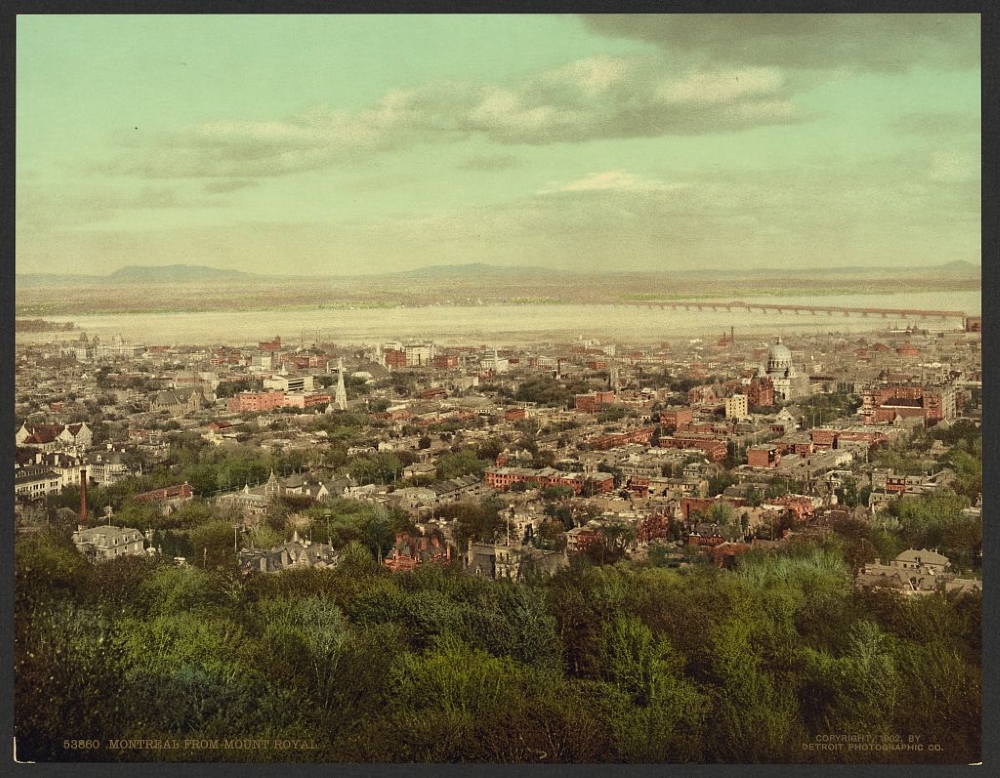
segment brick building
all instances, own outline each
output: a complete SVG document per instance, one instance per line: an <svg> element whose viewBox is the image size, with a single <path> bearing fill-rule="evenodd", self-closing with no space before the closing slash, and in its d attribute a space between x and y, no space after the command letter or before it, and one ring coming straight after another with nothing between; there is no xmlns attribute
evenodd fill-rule
<svg viewBox="0 0 1000 778"><path fill-rule="evenodd" d="M773 382L770 378L764 377L752 379L746 388L748 405L751 407L772 407L775 403L775 395Z"/></svg>
<svg viewBox="0 0 1000 778"><path fill-rule="evenodd" d="M682 406L672 406L660 411L660 421L661 427L665 430L682 431L686 429L691 425L693 418L693 411L690 407Z"/></svg>
<svg viewBox="0 0 1000 778"><path fill-rule="evenodd" d="M394 369L403 368L407 366L406 352L401 349L396 349L388 348L384 350L383 355L385 366L390 369Z"/></svg>
<svg viewBox="0 0 1000 778"><path fill-rule="evenodd" d="M230 399L227 407L230 412L259 412L273 410L283 406L285 395L284 391L274 391L270 392L241 392Z"/></svg>
<svg viewBox="0 0 1000 778"><path fill-rule="evenodd" d="M615 403L615 393L612 391L600 391L592 393L579 395L575 395L575 408L577 412L592 413L597 413L602 407Z"/></svg>
<svg viewBox="0 0 1000 778"><path fill-rule="evenodd" d="M659 439L659 446L663 448L686 449L696 449L702 451L709 460L715 462L723 461L728 453L726 441L713 438L694 437L690 435L682 436L664 436Z"/></svg>
<svg viewBox="0 0 1000 778"><path fill-rule="evenodd" d="M637 444L648 445L655 431L656 427L644 427L626 432L601 436L587 441L591 449L601 451L619 447L631 444Z"/></svg>
<svg viewBox="0 0 1000 778"><path fill-rule="evenodd" d="M756 468L775 468L779 466L781 459L780 447L771 443L750 447L747 451L748 466Z"/></svg>
<svg viewBox="0 0 1000 778"><path fill-rule="evenodd" d="M563 486L571 488L577 496L587 489L592 490L596 493L609 493L614 491L614 476L609 473L598 472L591 474L558 471L552 468L535 469L508 467L493 467L486 470L484 482L493 489L506 489L517 483L526 483L543 489L554 486Z"/></svg>
<svg viewBox="0 0 1000 778"><path fill-rule="evenodd" d="M914 384L889 384L869 387L862 392L862 405L859 411L865 424L883 424L892 423L897 418L921 418L927 426L931 426L944 419L950 420L955 418L957 412L956 393L952 386L926 387Z"/></svg>

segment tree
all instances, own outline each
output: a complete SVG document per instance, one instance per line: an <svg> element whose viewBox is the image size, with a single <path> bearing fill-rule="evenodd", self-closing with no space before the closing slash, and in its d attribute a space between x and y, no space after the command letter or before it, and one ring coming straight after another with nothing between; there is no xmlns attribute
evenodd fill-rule
<svg viewBox="0 0 1000 778"><path fill-rule="evenodd" d="M299 644L309 675L314 700L322 710L329 710L336 689L348 633L348 628L338 607L334 604L320 597L311 596L303 598L283 598L262 603L260 611L267 624L264 640L274 646L276 652L289 651L290 645Z"/></svg>
<svg viewBox="0 0 1000 778"><path fill-rule="evenodd" d="M475 451L471 449L462 449L459 451L442 454L437 460L437 477L441 480L446 480L465 475L470 475L482 476L485 471L486 466L484 462L478 458Z"/></svg>
<svg viewBox="0 0 1000 778"><path fill-rule="evenodd" d="M723 527L728 527L732 525L737 517L734 508L729 503L721 501L716 501L710 508L707 514L707 520Z"/></svg>
<svg viewBox="0 0 1000 778"><path fill-rule="evenodd" d="M626 758L629 762L700 761L702 753L701 731L708 713L708 699L691 683L683 678L683 660L665 639L657 640L649 629L637 617L619 615L613 621L605 622L603 660L604 676L626 695L629 704L621 706L612 719L612 726Z"/></svg>

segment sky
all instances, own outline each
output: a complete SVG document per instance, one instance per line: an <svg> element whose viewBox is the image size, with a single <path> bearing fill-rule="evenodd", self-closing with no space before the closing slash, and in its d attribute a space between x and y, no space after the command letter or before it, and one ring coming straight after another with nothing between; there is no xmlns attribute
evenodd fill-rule
<svg viewBox="0 0 1000 778"><path fill-rule="evenodd" d="M21 15L17 22L16 272L106 274L125 266L190 264L266 273L348 276L438 265L477 263L587 271L931 265L960 260L980 264L980 48L978 15L502 15Z"/></svg>

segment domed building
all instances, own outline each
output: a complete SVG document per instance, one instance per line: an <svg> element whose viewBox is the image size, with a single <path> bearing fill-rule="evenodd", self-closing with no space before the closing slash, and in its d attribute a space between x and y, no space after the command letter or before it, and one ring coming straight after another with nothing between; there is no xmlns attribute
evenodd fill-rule
<svg viewBox="0 0 1000 778"><path fill-rule="evenodd" d="M760 369L760 376L770 378L774 388L774 400L787 401L806 392L803 388L803 381L799 376L792 360L792 354L779 336L769 350L766 365Z"/></svg>
<svg viewBox="0 0 1000 778"><path fill-rule="evenodd" d="M769 350L766 373L769 375L794 371L791 352L783 343L780 335L776 342Z"/></svg>

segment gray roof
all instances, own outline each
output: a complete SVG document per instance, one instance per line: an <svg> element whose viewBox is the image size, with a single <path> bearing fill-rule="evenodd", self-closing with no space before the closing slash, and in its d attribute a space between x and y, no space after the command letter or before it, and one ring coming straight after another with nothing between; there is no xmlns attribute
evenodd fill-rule
<svg viewBox="0 0 1000 778"><path fill-rule="evenodd" d="M114 545L116 540L120 543L129 542L142 539L142 534L135 528L121 528L111 525L103 525L84 529L74 534L74 540L80 542L104 547Z"/></svg>
<svg viewBox="0 0 1000 778"><path fill-rule="evenodd" d="M932 550L924 549L918 550L910 548L900 553L895 559L895 561L902 562L927 564L950 565L950 559Z"/></svg>

